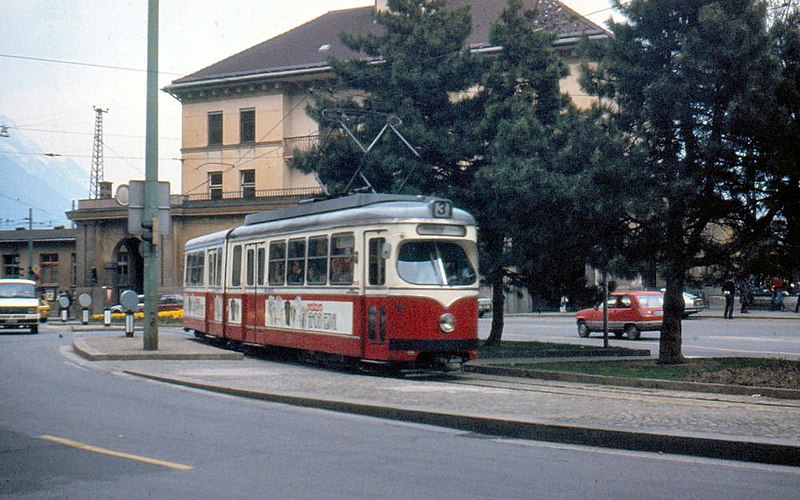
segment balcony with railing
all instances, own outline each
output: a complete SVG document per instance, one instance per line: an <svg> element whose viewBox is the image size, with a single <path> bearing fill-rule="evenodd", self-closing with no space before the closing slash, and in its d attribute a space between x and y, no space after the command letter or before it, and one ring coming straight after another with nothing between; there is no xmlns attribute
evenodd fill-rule
<svg viewBox="0 0 800 500"><path fill-rule="evenodd" d="M288 161L292 159L294 155L294 151L297 150L304 153L311 151L319 145L319 134L311 135L284 138L284 159Z"/></svg>
<svg viewBox="0 0 800 500"><path fill-rule="evenodd" d="M181 195L184 202L206 201L229 200L251 200L271 198L284 198L310 196L315 196L320 194L324 191L319 187L313 187L284 188L274 189L251 189L232 191L212 190L202 193Z"/></svg>

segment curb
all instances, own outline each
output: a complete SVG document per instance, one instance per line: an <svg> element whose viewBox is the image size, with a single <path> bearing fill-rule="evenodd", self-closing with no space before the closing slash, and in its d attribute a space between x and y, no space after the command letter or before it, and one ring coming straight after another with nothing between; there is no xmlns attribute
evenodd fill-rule
<svg viewBox="0 0 800 500"><path fill-rule="evenodd" d="M479 347L477 360L517 359L520 358L541 358L548 359L579 358L603 358L601 359L632 357L637 358L652 356L650 349L620 348L607 349L599 348L589 348L581 350L558 349L532 350L496 349L486 350Z"/></svg>
<svg viewBox="0 0 800 500"><path fill-rule="evenodd" d="M387 407L295 396L265 393L176 379L128 370L122 370L127 374L151 380L235 396L296 406L320 409L399 421L430 425L493 436L647 452L675 454L778 465L800 466L800 446L781 445L768 443L656 434L627 431L508 420Z"/></svg>
<svg viewBox="0 0 800 500"><path fill-rule="evenodd" d="M221 350L205 352L184 352L171 354L167 354L159 351L136 351L117 353L111 353L101 352L95 349L82 339L75 339L72 345L75 352L84 358L90 361L124 361L147 360L243 360L245 355L241 352Z"/></svg>
<svg viewBox="0 0 800 500"><path fill-rule="evenodd" d="M733 385L690 382L682 382L652 379L616 377L540 370L534 370L486 365L468 365L463 366L463 371L491 375L541 379L545 380L619 386L694 392L751 396L756 397L769 397L781 399L800 399L800 390L779 388L738 386Z"/></svg>

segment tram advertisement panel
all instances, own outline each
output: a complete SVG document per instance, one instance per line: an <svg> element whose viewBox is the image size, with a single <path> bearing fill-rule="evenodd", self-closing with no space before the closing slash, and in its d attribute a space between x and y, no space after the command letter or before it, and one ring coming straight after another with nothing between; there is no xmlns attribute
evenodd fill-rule
<svg viewBox="0 0 800 500"><path fill-rule="evenodd" d="M352 302L305 300L298 296L291 300L286 300L279 296L268 296L265 305L265 326L273 326L287 329L319 331L340 334L353 335L353 306Z"/></svg>

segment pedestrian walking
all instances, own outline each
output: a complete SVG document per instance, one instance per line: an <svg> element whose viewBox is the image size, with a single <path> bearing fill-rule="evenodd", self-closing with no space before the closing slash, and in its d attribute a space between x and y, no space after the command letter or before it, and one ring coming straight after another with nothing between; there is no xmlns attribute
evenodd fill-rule
<svg viewBox="0 0 800 500"><path fill-rule="evenodd" d="M740 279L738 287L740 296L740 300L741 304L740 313L745 314L749 313L749 308L752 302L752 293L750 283L750 277Z"/></svg>
<svg viewBox="0 0 800 500"><path fill-rule="evenodd" d="M771 287L772 295L770 305L770 310L779 310L783 311L787 309L786 308L783 297L784 280L780 277L774 276L771 281Z"/></svg>
<svg viewBox="0 0 800 500"><path fill-rule="evenodd" d="M797 281L796 284L795 289L797 293L795 309L794 313L795 312L796 313L800 312L800 281Z"/></svg>
<svg viewBox="0 0 800 500"><path fill-rule="evenodd" d="M729 278L723 283L722 288L722 292L725 299L724 319L733 319L734 300L736 291L736 286L733 280Z"/></svg>

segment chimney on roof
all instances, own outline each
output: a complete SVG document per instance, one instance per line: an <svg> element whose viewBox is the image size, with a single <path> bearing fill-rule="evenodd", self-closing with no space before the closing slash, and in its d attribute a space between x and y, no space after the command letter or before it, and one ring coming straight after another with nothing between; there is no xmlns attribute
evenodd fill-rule
<svg viewBox="0 0 800 500"><path fill-rule="evenodd" d="M375 11L377 12L388 11L388 0L375 0Z"/></svg>

